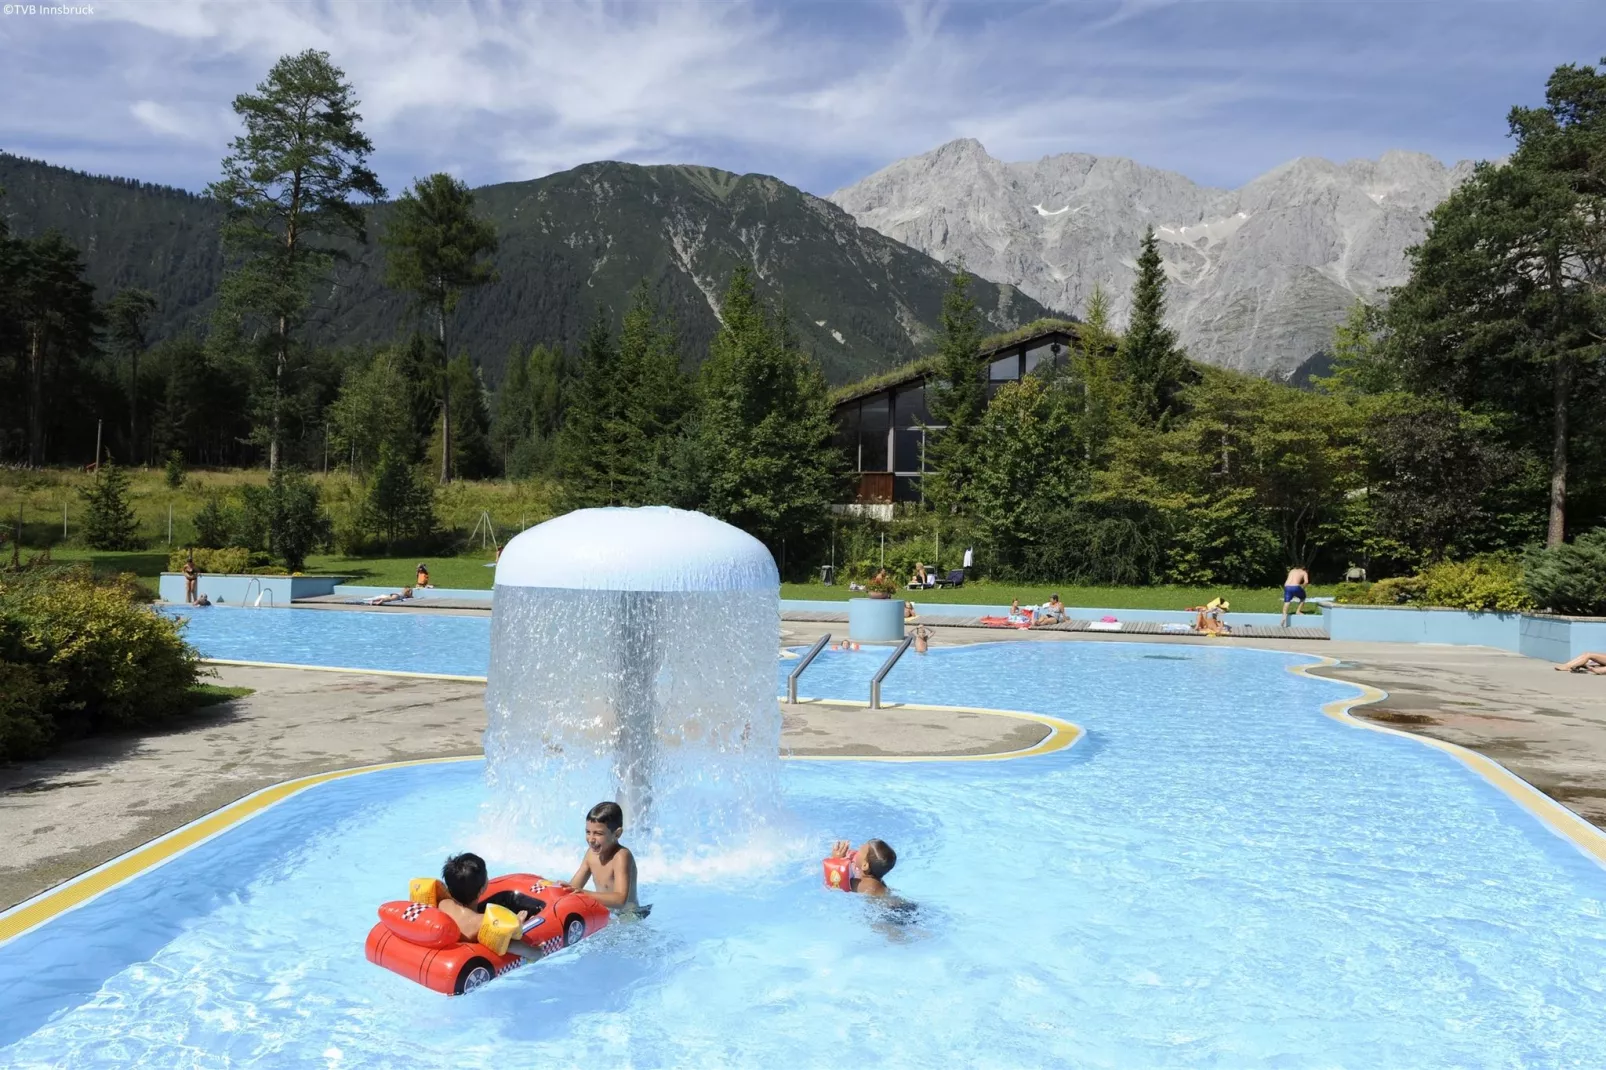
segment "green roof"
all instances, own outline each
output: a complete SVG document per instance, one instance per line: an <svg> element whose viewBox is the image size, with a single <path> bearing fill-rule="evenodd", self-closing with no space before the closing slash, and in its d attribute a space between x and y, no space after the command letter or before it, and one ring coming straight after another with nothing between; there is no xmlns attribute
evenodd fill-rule
<svg viewBox="0 0 1606 1070"><path fill-rule="evenodd" d="M829 395L830 404L835 405L922 378L931 373L935 367L935 356L929 355L919 359L836 388ZM983 338L978 347L978 356L985 357L1044 335L1058 333L1076 335L1079 325L1076 321L1058 318L1043 318L1007 332L1002 332Z"/></svg>

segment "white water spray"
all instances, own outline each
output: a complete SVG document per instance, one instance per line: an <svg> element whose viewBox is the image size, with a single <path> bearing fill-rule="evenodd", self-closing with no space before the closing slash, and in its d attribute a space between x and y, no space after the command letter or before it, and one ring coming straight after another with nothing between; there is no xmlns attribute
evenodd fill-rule
<svg viewBox="0 0 1606 1070"><path fill-rule="evenodd" d="M535 842L577 839L587 807L612 798L623 805L632 843L668 851L701 853L737 838L745 841L775 815L781 718L775 692L779 620L777 568L766 547L746 533L699 513L655 507L578 510L527 530L508 542L497 565L488 684L485 750L494 806Z"/></svg>

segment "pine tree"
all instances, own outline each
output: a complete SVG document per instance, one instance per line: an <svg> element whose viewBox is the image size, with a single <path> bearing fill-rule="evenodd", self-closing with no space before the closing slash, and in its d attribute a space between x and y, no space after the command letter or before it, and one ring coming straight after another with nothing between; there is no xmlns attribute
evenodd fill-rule
<svg viewBox="0 0 1606 1070"><path fill-rule="evenodd" d="M735 272L721 304L722 325L702 371L698 451L708 474L708 511L760 538L780 560L785 542L790 561L802 560L826 527L842 461L831 443L833 428L825 380L816 363L797 348L784 319L774 316L759 303L746 268Z"/></svg>
<svg viewBox="0 0 1606 1070"><path fill-rule="evenodd" d="M922 482L924 497L940 509L957 510L965 506L974 477L973 434L987 406L986 378L980 348L982 325L981 313L968 293L972 278L962 267L952 277L944 299L940 319L941 332L933 375L926 388L933 425L941 430L928 433L926 448L927 474Z"/></svg>
<svg viewBox="0 0 1606 1070"><path fill-rule="evenodd" d="M600 309L581 347L577 373L566 392L569 398L556 448L557 471L562 485L565 504L571 508L618 504L618 477L621 464L618 445L613 436L618 407L617 350Z"/></svg>
<svg viewBox="0 0 1606 1070"><path fill-rule="evenodd" d="M643 282L635 290L621 329L616 370L617 410L613 415L613 439L619 451L617 498L622 505L662 504L654 499L662 492L652 489L657 474L670 464L670 455L694 402L694 385L681 369L680 343L673 327L660 313Z"/></svg>
<svg viewBox="0 0 1606 1070"><path fill-rule="evenodd" d="M358 103L343 72L331 64L327 52L311 50L279 59L254 94L239 94L232 107L246 125L222 163L223 177L208 188L208 194L226 207L223 243L232 260L218 294L219 340L245 343L261 325L271 391L258 405L267 426L260 429L268 444L270 469L278 469L295 335L315 285L344 252L332 244L318 244L318 237L366 241L365 215L351 199L356 194L378 202L386 191L366 164L373 145L359 128Z"/></svg>
<svg viewBox="0 0 1606 1070"><path fill-rule="evenodd" d="M147 346L146 330L149 320L158 305L155 296L144 289L130 288L119 291L107 305L106 314L108 339L113 355L127 362L129 366L129 458L137 458L140 453L139 415L140 403L138 387L140 358Z"/></svg>
<svg viewBox="0 0 1606 1070"><path fill-rule="evenodd" d="M415 469L400 452L388 447L381 454L363 504L363 531L382 540L387 551L399 549L403 545L422 548L435 532L434 486L424 471Z"/></svg>
<svg viewBox="0 0 1606 1070"><path fill-rule="evenodd" d="M1176 394L1191 377L1187 360L1178 345L1174 332L1165 326L1165 276L1152 225L1146 230L1138 263L1138 277L1134 287L1130 322L1120 350L1120 364L1130 406L1135 414L1151 423L1164 424L1176 408Z"/></svg>
<svg viewBox="0 0 1606 1070"><path fill-rule="evenodd" d="M440 378L441 388L439 427L441 443L439 454L441 483L448 482L458 468L452 456L457 446L451 391L462 384L447 365L447 316L454 310L463 290L492 282L496 276L490 264L482 258L494 252L498 244L494 226L474 213L474 196L466 184L443 172L416 181L398 200L384 242L389 248L387 283L409 293L416 308L435 319L439 357L445 372ZM465 468L480 467L478 459ZM482 450L483 440L474 445Z"/></svg>
<svg viewBox="0 0 1606 1070"><path fill-rule="evenodd" d="M449 422L438 420L434 427L428 453L433 468L439 471L447 427L451 428L452 448L450 475L454 478L481 479L493 474L494 465L490 434L490 417L483 380L465 350L450 362L445 372L448 380Z"/></svg>
<svg viewBox="0 0 1606 1070"><path fill-rule="evenodd" d="M85 538L92 549L117 551L139 549L142 544L137 535L137 522L133 511L127 500L129 481L126 473L114 464L108 463L98 468L94 482L79 492L86 505Z"/></svg>

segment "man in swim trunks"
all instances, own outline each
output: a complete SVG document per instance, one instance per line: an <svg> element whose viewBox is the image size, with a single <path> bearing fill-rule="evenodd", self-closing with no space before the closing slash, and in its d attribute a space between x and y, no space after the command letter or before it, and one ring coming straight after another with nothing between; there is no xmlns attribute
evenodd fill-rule
<svg viewBox="0 0 1606 1070"><path fill-rule="evenodd" d="M457 923L462 938L472 941L477 940L484 917L484 910L476 910L473 905L478 903L488 883L487 869L483 859L471 852L450 857L443 867L442 878L450 897L439 901L435 906ZM542 951L514 938L508 945L508 952L530 960L542 957ZM528 911L519 911L516 916L521 924L527 920Z"/></svg>
<svg viewBox="0 0 1606 1070"><path fill-rule="evenodd" d="M1303 605L1306 600L1306 586L1310 581L1307 571L1303 567L1295 565L1287 575L1283 589L1284 601L1280 625L1287 627L1290 607L1296 604L1295 615L1302 615Z"/></svg>

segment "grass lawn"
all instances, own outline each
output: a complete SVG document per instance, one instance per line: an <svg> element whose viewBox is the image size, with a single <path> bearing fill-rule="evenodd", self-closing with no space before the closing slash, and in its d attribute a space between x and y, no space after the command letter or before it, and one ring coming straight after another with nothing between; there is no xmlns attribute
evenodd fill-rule
<svg viewBox="0 0 1606 1070"><path fill-rule="evenodd" d="M416 575L416 566L422 561L428 565L433 586L466 589L491 589L495 570L484 566L493 561L493 553L487 550L455 557L349 558L337 555L313 555L307 562L306 573L347 575L353 584L398 587L412 585ZM153 587L167 566L168 556L166 550L121 552L97 551L57 545L50 550L52 560L59 562L89 562L98 573L130 572ZM24 549L24 559L41 551Z"/></svg>
<svg viewBox="0 0 1606 1070"><path fill-rule="evenodd" d="M902 592L900 596L920 604L1005 605L1018 598L1023 605L1039 605L1057 592L1068 607L1177 610L1204 604L1216 596L1227 598L1234 612L1281 612L1282 594L1280 588L1088 587L981 582L968 582L961 588ZM782 585L781 597L787 599L838 601L861 595L849 591L845 582L830 586L811 583ZM1333 594L1332 588L1311 587L1306 590L1313 596Z"/></svg>
<svg viewBox="0 0 1606 1070"><path fill-rule="evenodd" d="M230 687L205 683L200 683L191 688L188 694L194 708L207 707L247 696L254 693L254 689L246 687Z"/></svg>

